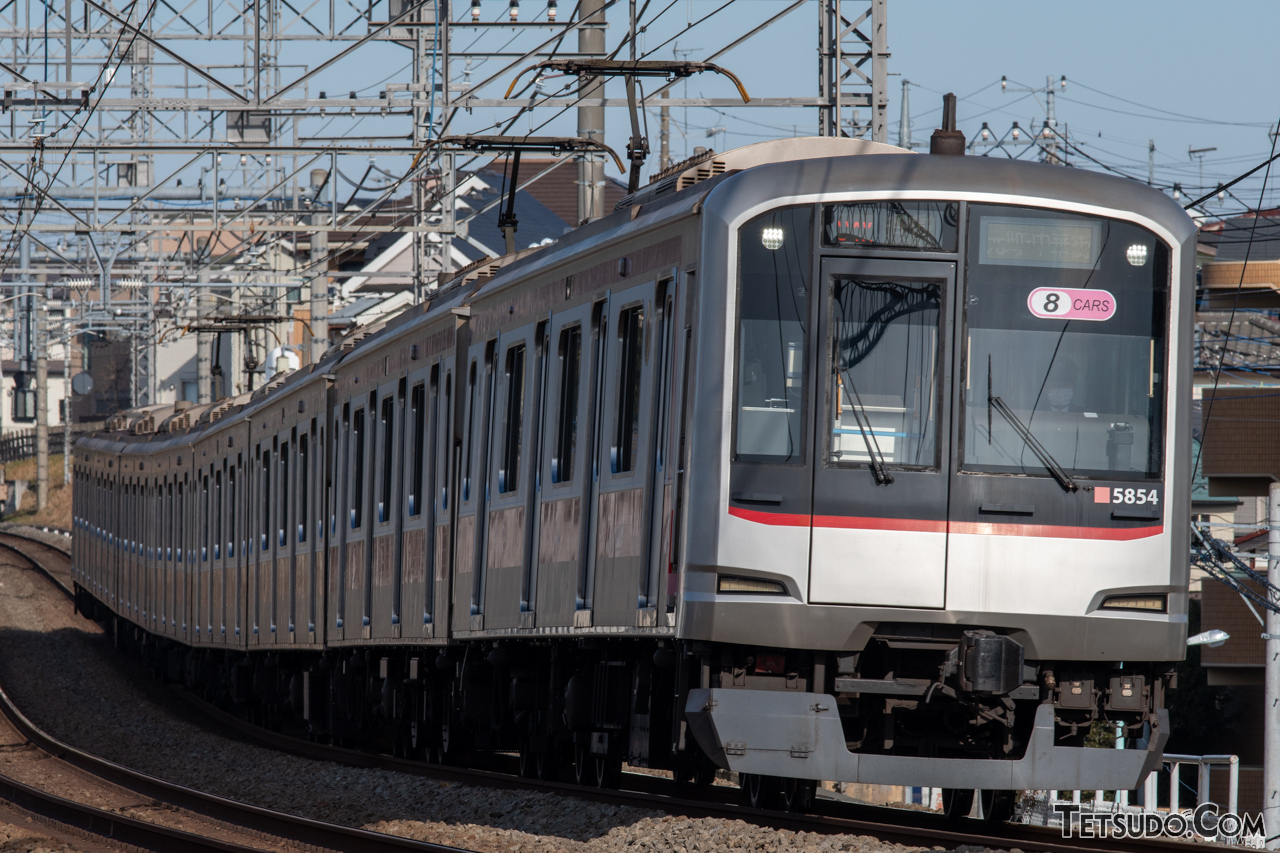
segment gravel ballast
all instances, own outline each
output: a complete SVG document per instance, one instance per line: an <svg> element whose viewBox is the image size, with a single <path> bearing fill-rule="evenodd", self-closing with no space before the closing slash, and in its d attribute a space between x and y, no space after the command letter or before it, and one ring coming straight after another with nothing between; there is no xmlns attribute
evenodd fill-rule
<svg viewBox="0 0 1280 853"><path fill-rule="evenodd" d="M677 818L657 811L588 802L558 794L473 787L387 771L349 767L283 754L217 733L160 684L144 676L136 666L121 661L97 626L73 614L70 604L35 573L0 561L0 681L19 707L41 727L74 746L160 778L236 800L317 819L489 853L561 851L791 851L882 851L896 853L918 850L863 836L796 833L760 827L739 820Z"/></svg>

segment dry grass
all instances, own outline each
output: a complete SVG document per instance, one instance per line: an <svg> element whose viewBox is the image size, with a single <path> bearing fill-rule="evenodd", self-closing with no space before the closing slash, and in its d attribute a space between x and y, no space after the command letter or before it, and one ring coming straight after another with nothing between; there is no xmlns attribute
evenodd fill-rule
<svg viewBox="0 0 1280 853"><path fill-rule="evenodd" d="M34 456L29 458L3 464L4 478L8 480L29 480L33 485L36 478L36 460ZM51 485L61 485L63 470L63 454L57 454L49 456L49 473Z"/></svg>
<svg viewBox="0 0 1280 853"><path fill-rule="evenodd" d="M50 488L48 503L43 511L36 512L36 496L34 485L24 496L21 508L18 512L6 517L5 521L32 525L57 527L69 531L72 525L72 488L62 486L60 476L56 479L57 485Z"/></svg>
<svg viewBox="0 0 1280 853"><path fill-rule="evenodd" d="M35 483L36 473L36 462L34 458L8 463L4 466L4 475L6 480L29 480L29 489L24 495L20 510L3 520L11 522L70 529L72 520L72 489L63 486L63 456L59 454L50 456L49 469L50 486L48 503L44 510L37 512Z"/></svg>

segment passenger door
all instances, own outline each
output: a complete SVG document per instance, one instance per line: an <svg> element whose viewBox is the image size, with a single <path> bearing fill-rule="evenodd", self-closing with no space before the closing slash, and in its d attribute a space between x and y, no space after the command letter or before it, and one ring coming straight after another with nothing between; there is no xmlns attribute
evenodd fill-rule
<svg viewBox="0 0 1280 853"><path fill-rule="evenodd" d="M592 504L591 546L587 556L593 561L587 601L594 626L637 627L637 611L649 606L642 598L647 592L650 509L653 457L653 392L657 355L653 339L657 337L654 306L656 281L610 293L605 329L603 370L597 396L595 463L597 479Z"/></svg>
<svg viewBox="0 0 1280 853"><path fill-rule="evenodd" d="M590 528L582 507L592 479L591 428L595 369L600 315L606 303L587 302L551 316L547 358L546 404L543 409L537 516L533 550L537 561L527 586L529 609L535 612L538 627L573 627L576 609L585 609L587 576L583 533Z"/></svg>
<svg viewBox="0 0 1280 853"><path fill-rule="evenodd" d="M817 392L810 596L811 602L942 609L945 603L950 415L951 360L946 329L955 281L955 263L826 258L821 267Z"/></svg>

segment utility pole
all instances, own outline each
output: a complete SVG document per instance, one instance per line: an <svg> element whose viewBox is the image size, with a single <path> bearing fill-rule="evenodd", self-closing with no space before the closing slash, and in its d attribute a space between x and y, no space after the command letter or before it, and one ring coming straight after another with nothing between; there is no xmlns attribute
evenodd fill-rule
<svg viewBox="0 0 1280 853"><path fill-rule="evenodd" d="M864 138L883 143L887 142L888 75L887 0L819 0L819 93L824 102L819 111L819 135ZM865 123L859 118L858 108L870 108L870 121ZM871 72L868 77L866 70L869 65Z"/></svg>
<svg viewBox="0 0 1280 853"><path fill-rule="evenodd" d="M1056 84L1052 75L1047 75L1045 88L1016 87L1009 89L1007 77L1002 76L1001 85L1003 92L1026 92L1046 95L1046 118L1041 132L1037 135L1033 126L1031 133L1033 140L1038 136L1038 143L1045 152L1043 162L1047 164L1064 165L1063 157L1059 153L1059 143L1060 137L1058 133L1055 106L1055 94L1058 89L1065 90L1066 82L1065 75L1060 76ZM1017 133L1013 138L1017 141ZM1018 127L1015 121L1014 128Z"/></svg>
<svg viewBox="0 0 1280 853"><path fill-rule="evenodd" d="M1046 89L1046 128L1049 132L1046 136L1046 146L1047 152L1046 163L1061 165L1061 160L1058 155L1058 149L1056 127L1055 101L1054 82L1052 76L1048 74ZM1065 88L1065 74L1062 78L1062 87Z"/></svg>
<svg viewBox="0 0 1280 853"><path fill-rule="evenodd" d="M63 430L63 481L64 487L70 485L72 434L70 415L70 408L72 399L71 378L71 323L64 313L63 336L63 401L62 408Z"/></svg>
<svg viewBox="0 0 1280 853"><path fill-rule="evenodd" d="M310 290L310 318L311 338L310 359L312 364L318 363L328 347L328 317L329 307L328 284L328 233L323 229L311 233L310 252L311 277ZM329 175L322 169L313 169L310 174L313 193L313 212L310 218L311 225L330 225L328 211L325 204L325 188ZM452 197L444 199L444 204L450 206L454 203Z"/></svg>
<svg viewBox="0 0 1280 853"><path fill-rule="evenodd" d="M197 404L208 404L213 402L212 372L213 333L208 329L213 298L208 285L210 277L208 261L211 261L211 253L208 249L209 237L201 237L197 244L197 262L200 266L197 276L196 311L197 335Z"/></svg>
<svg viewBox="0 0 1280 853"><path fill-rule="evenodd" d="M36 291L37 314L36 319L36 356L35 360L36 388L36 446L37 468L37 510L41 512L48 504L49 453L48 394L48 344L47 313L43 295Z"/></svg>
<svg viewBox="0 0 1280 853"><path fill-rule="evenodd" d="M670 149L669 145L670 139L670 120L669 107L665 104L660 107L660 148L659 169L664 170L671 165ZM665 101L669 96L669 90L664 89L661 93L660 98Z"/></svg>
<svg viewBox="0 0 1280 853"><path fill-rule="evenodd" d="M902 94L900 110L900 126L898 146L908 150L913 149L909 99L909 89L910 83L905 77L902 81Z"/></svg>
<svg viewBox="0 0 1280 853"><path fill-rule="evenodd" d="M579 154L578 195L578 218L580 223L603 215L603 196L604 166L603 155L591 153ZM578 52L585 58L605 56L605 0L581 0L579 7L580 20L586 23L578 29ZM577 108L577 135L604 143L605 111L603 106L587 105ZM605 95L605 81L603 77L583 75L579 87L579 97L589 100L603 99Z"/></svg>
<svg viewBox="0 0 1280 853"><path fill-rule="evenodd" d="M1266 849L1273 850L1280 848L1280 615L1275 609L1280 603L1272 598L1272 607L1267 609L1265 624L1265 675L1263 812ZM1280 483L1271 483L1269 490L1268 562L1268 581L1273 588L1280 584L1280 518Z"/></svg>
<svg viewBox="0 0 1280 853"><path fill-rule="evenodd" d="M1153 187L1154 181L1154 167L1155 147L1153 139L1149 139L1148 146L1148 185Z"/></svg>

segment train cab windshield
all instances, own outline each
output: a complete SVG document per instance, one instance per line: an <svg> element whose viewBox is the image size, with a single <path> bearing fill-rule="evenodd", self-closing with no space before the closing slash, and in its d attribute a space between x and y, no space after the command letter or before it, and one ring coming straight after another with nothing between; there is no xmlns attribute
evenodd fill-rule
<svg viewBox="0 0 1280 853"><path fill-rule="evenodd" d="M1150 232L1131 223L1028 208L973 205L968 210L967 271L964 286L964 403L962 471L1049 475L1055 463L1067 476L1141 480L1161 476L1164 422L1166 326L1168 321L1169 249Z"/></svg>
<svg viewBox="0 0 1280 853"><path fill-rule="evenodd" d="M1153 480L1162 476L1170 251L1153 233L1133 223L1037 208L934 201L824 204L820 218L803 205L768 212L742 226L734 460L796 464L804 459L807 323L810 302L810 228L816 225L823 248L913 253L920 261L832 266L822 292L825 388L816 389L831 410L831 428L821 447L826 467L872 467L879 482L892 482L891 470L938 470L943 461L947 427L944 353L958 337L960 400L958 466L963 472L1051 476L1069 488L1076 478ZM964 248L959 274L946 273L944 256ZM952 318L962 329L952 338Z"/></svg>

